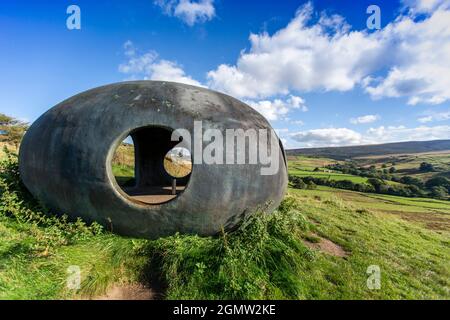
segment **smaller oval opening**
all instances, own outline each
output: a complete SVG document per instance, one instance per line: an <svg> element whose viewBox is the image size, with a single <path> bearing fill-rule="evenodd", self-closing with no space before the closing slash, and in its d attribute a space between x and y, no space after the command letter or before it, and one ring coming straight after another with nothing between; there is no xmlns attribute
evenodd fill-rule
<svg viewBox="0 0 450 320"><path fill-rule="evenodd" d="M167 173L175 179L179 178L183 178L187 176L191 173L192 169L192 165L191 154L189 150L185 148L181 147L175 147L169 151L166 155L164 159L164 167Z"/></svg>
<svg viewBox="0 0 450 320"><path fill-rule="evenodd" d="M191 155L188 150L184 148L176 147L178 142L171 141L171 135L172 131L166 128L158 127L145 127L133 131L118 147L115 152L111 165L117 184L121 189L131 200L145 204L154 205L165 203L174 199L180 195L185 189L189 180L192 169L192 164Z"/></svg>

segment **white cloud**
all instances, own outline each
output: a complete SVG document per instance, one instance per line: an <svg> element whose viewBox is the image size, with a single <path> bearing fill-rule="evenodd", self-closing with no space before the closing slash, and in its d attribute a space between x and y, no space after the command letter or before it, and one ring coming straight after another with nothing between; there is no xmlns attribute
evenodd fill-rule
<svg viewBox="0 0 450 320"><path fill-rule="evenodd" d="M266 33L250 35L251 49L247 52L242 52L236 65L221 65L215 70L209 72L208 77L212 88L224 91L239 97L265 97L277 94L286 94L291 90L309 91L319 89L345 91L353 88L358 81L367 75L377 57L372 57L374 52L378 53L380 44L375 38L362 32L348 32L348 26L342 17L335 16L330 18L323 14L316 24L310 24L313 13L312 5L308 3L298 10L294 18L288 25L271 36Z"/></svg>
<svg viewBox="0 0 450 320"><path fill-rule="evenodd" d="M127 57L127 61L119 65L119 72L126 74L133 80L141 79L146 80L148 79L153 80L170 81L183 83L192 85L201 86L201 83L186 75L183 69L175 62L158 58L158 54L154 51L150 51L142 54L138 54L136 49L131 41L127 41L124 45L125 56Z"/></svg>
<svg viewBox="0 0 450 320"><path fill-rule="evenodd" d="M164 13L168 15L177 17L184 21L187 25L192 26L197 23L202 23L211 20L215 17L215 8L212 0L201 0L197 1L185 0L156 0L155 3L162 8Z"/></svg>
<svg viewBox="0 0 450 320"><path fill-rule="evenodd" d="M293 140L297 141L302 143L302 146L310 147L329 146L335 146L350 145L361 144L363 140L362 135L355 131L345 128L325 128L323 129L316 129L295 133L291 136Z"/></svg>
<svg viewBox="0 0 450 320"><path fill-rule="evenodd" d="M208 73L209 86L241 98L264 98L279 94L287 94L293 90L304 92L317 90L322 91L349 91L359 84L375 99L385 97L407 97L410 104L425 103L438 104L450 99L450 77L441 76L450 73L450 12L444 4L449 1L435 1L431 4L424 0L413 2L417 11L428 10L429 14L424 18L418 19L410 13L404 13L381 30L373 32L363 31L351 31L344 18L337 15L329 16L322 12L318 20L314 21L314 11L310 2L302 6L288 25L272 35L265 33L249 35L250 49L242 52L235 65L221 65Z"/></svg>
<svg viewBox="0 0 450 320"><path fill-rule="evenodd" d="M302 126L304 125L304 122L301 120L292 120L291 123L295 125Z"/></svg>
<svg viewBox="0 0 450 320"><path fill-rule="evenodd" d="M350 121L353 124L365 124L374 122L380 119L380 116L378 115L365 115L355 118L351 118Z"/></svg>
<svg viewBox="0 0 450 320"><path fill-rule="evenodd" d="M284 119L286 114L293 109L298 109L304 112L308 110L304 100L300 97L291 95L287 99L261 100L260 101L246 100L245 102L257 111L261 113L266 119L272 121L282 119Z"/></svg>
<svg viewBox="0 0 450 320"><path fill-rule="evenodd" d="M154 64L152 70L151 78L149 79L156 80L161 80L178 82L192 85L201 86L199 82L193 79L189 76L186 76L182 68L174 62L165 60L161 60Z"/></svg>
<svg viewBox="0 0 450 320"><path fill-rule="evenodd" d="M291 95L290 96L287 100L287 104L292 108L296 109L300 109L303 112L307 112L308 110L308 109L303 98L297 96Z"/></svg>
<svg viewBox="0 0 450 320"><path fill-rule="evenodd" d="M443 126L421 126L414 128L408 128L403 126L393 127L386 127L382 126L377 128L372 128L368 130L365 137L368 143L392 142L401 141L422 141L427 140L450 139L450 126L445 125Z"/></svg>
<svg viewBox="0 0 450 320"><path fill-rule="evenodd" d="M450 120L450 111L445 111L443 112L432 112L427 115L424 116L417 119L418 122L425 123L435 121L443 121Z"/></svg>
<svg viewBox="0 0 450 320"><path fill-rule="evenodd" d="M427 116L419 118L418 117L417 121L423 123L431 122L433 121L433 117L431 116Z"/></svg>
<svg viewBox="0 0 450 320"><path fill-rule="evenodd" d="M402 17L382 31L384 37L392 42L391 47L396 56L395 63L390 68L386 76L380 79L369 79L366 86L366 90L374 99L385 97L408 97L408 104L414 105L420 103L438 104L450 99L450 77L441 76L445 74L450 74L450 10L437 9L427 18L418 22L409 16Z"/></svg>
<svg viewBox="0 0 450 320"><path fill-rule="evenodd" d="M402 126L382 126L375 128L371 128L362 134L353 130L345 128L331 128L317 129L293 133L290 139L301 143L300 147L318 147L339 146L354 145L375 144L392 142L411 141L420 141L444 139L450 139L450 126L445 125L443 126L422 126L413 128L409 128Z"/></svg>
<svg viewBox="0 0 450 320"><path fill-rule="evenodd" d="M409 14L414 15L419 14L430 13L438 9L439 8L446 9L450 7L450 1L448 0L402 0L403 6L404 4L404 9L408 11Z"/></svg>

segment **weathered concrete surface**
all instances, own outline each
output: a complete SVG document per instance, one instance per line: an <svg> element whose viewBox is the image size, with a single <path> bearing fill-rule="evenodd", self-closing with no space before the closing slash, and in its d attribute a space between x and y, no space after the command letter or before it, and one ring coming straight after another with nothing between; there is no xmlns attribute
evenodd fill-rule
<svg viewBox="0 0 450 320"><path fill-rule="evenodd" d="M48 111L31 126L23 140L20 151L20 170L23 181L33 195L58 212L90 221L96 221L121 234L149 238L171 235L176 232L209 235L217 234L223 226L226 231L234 228L246 214L250 214L267 202L271 202L270 211L278 205L284 195L287 184L287 170L283 151L279 153L280 170L277 175L265 176L260 174L261 165L216 165L194 164L189 182L184 192L175 199L160 205L150 205L133 201L118 187L112 174L110 164L114 151L123 139L138 128L153 126L176 129L185 128L193 132L194 120L203 120L203 129L216 128L223 132L227 129L271 128L268 122L258 113L248 106L229 96L202 88L169 82L137 81L109 85L93 89L69 98ZM148 146L152 147L152 141L148 141Z"/></svg>

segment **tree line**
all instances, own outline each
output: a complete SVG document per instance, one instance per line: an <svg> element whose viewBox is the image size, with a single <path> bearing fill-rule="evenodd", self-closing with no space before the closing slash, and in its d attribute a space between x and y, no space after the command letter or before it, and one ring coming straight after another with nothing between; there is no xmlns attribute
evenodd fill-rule
<svg viewBox="0 0 450 320"><path fill-rule="evenodd" d="M425 183L419 179L408 176L400 177L399 182L403 184L396 185L387 183L386 181L379 178L368 178L367 183L356 183L350 180L335 180L328 178L321 178L312 176L300 177L293 175L289 175L289 182L293 188L302 189L313 189L317 185L327 186L335 188L368 193L375 193L408 197L427 197L439 199L448 200L450 191L450 179L443 177L434 177L425 182Z"/></svg>
<svg viewBox="0 0 450 320"><path fill-rule="evenodd" d="M6 115L1 113L0 114L0 142L7 143L13 145L17 148L22 140L23 136L28 128L28 123L22 121Z"/></svg>

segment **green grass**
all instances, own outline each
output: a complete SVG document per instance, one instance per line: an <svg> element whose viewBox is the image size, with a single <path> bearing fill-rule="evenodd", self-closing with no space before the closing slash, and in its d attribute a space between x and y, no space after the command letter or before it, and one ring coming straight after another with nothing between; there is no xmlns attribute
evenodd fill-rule
<svg viewBox="0 0 450 320"><path fill-rule="evenodd" d="M289 170L289 173L296 176L302 177L311 176L317 178L322 178L339 181L342 180L349 180L355 183L365 183L367 182L367 178L352 175L333 172L318 172L301 170L297 170L293 169L295 170Z"/></svg>
<svg viewBox="0 0 450 320"><path fill-rule="evenodd" d="M450 258L448 231L437 231L424 228L419 224L410 222L388 213L373 211L370 206L361 206L346 202L331 192L323 193L319 196L306 190L296 190L291 192L301 201L303 210L307 218L315 221L319 234L328 238L344 247L350 254L347 260L330 260L321 256L316 263L309 266L313 275L304 274L314 297L319 298L332 297L347 298L375 298L400 299L449 298L449 275L448 262ZM370 264L380 265L382 276L382 290L368 292L364 285L366 278L364 273Z"/></svg>
<svg viewBox="0 0 450 320"><path fill-rule="evenodd" d="M300 170L312 171L316 168L324 168L328 165L341 162L332 159L319 157L296 156L289 156L288 159L290 167L293 167Z"/></svg>
<svg viewBox="0 0 450 320"><path fill-rule="evenodd" d="M444 201L372 195L368 196L360 193L321 187L316 190L291 190L279 209L271 215L257 214L245 221L237 231L214 237L202 237L191 235L176 235L154 241L133 239L114 235L94 224L90 226L80 221L70 222L52 215L39 206L20 185L16 160L10 159L0 163L0 299L59 299L93 297L103 294L110 287L117 284L138 282L152 285L156 277L163 286L165 297L169 299L449 299L449 283L450 239L447 225L450 206ZM306 241L319 243L321 238L329 239L346 250L347 257L336 257L307 246ZM82 289L75 291L66 288L67 268L72 265L79 265L82 271ZM381 267L381 290L371 290L366 287L367 269L371 264ZM411 219L411 215L421 215L419 220ZM433 225L426 224L437 217Z"/></svg>
<svg viewBox="0 0 450 320"><path fill-rule="evenodd" d="M443 230L450 231L450 201L437 200L428 198L409 198L396 196L362 193L338 189L322 186L318 186L317 190L302 190L302 194L321 199L329 197L335 197L356 208L384 214L392 215L395 217L400 217L410 222L417 223L423 227L435 229L439 232Z"/></svg>
<svg viewBox="0 0 450 320"><path fill-rule="evenodd" d="M115 177L118 184L121 185L125 185L130 182L134 180L134 166L127 165L123 164L113 164L112 167L112 171Z"/></svg>
<svg viewBox="0 0 450 320"><path fill-rule="evenodd" d="M382 156L366 157L355 159L360 165L374 165L380 170L384 164L388 170L392 165L392 163L395 163L394 167L396 168L398 176L407 175L416 177L425 180L437 175L442 175L449 176L450 168L450 151L440 152L424 153L400 155ZM421 172L418 170L422 162L426 162L431 164L435 167L435 172Z"/></svg>
<svg viewBox="0 0 450 320"><path fill-rule="evenodd" d="M355 204L367 203L367 205L375 206L378 205L383 209L390 209L389 205L399 206L396 209L407 211L411 209L418 211L428 212L433 213L437 212L436 209L441 211L444 213L450 213L450 201L433 199L431 198L414 198L397 196L371 193L364 193L332 188L333 187L322 186L318 186L316 190L306 190L304 191L313 196L319 196L325 194L333 194L347 201L357 203Z"/></svg>
<svg viewBox="0 0 450 320"><path fill-rule="evenodd" d="M129 239L111 234L105 231L97 224L87 225L81 220L69 222L66 217L53 215L40 206L28 193L21 184L18 175L17 158L11 154L7 158L0 161L0 299L60 299L78 297L90 297L104 293L107 288L116 283L136 282L141 279L144 266L148 263L148 258L135 254L137 248L146 241ZM81 270L82 283L79 290L68 290L66 283L68 275L67 270L68 266L78 266Z"/></svg>
<svg viewBox="0 0 450 320"><path fill-rule="evenodd" d="M294 169L289 169L289 174L294 175L300 177L308 177L308 176L316 178L321 178L333 180L338 181L345 180L349 180L355 183L367 183L368 178L353 175L334 172L320 172L302 170ZM392 181L385 180L387 184L394 185L400 185L402 184Z"/></svg>
<svg viewBox="0 0 450 320"><path fill-rule="evenodd" d="M147 262L140 257L132 254L134 250L131 240L108 234L102 234L87 236L82 239L66 242L56 243L51 240L52 235L50 230L30 223L23 224L3 216L0 220L0 299L64 299L84 297L88 298L103 294L112 285L118 283L130 283L139 281L139 272ZM67 288L68 270L69 266L78 266L81 271L82 284L80 290L72 290Z"/></svg>
<svg viewBox="0 0 450 320"><path fill-rule="evenodd" d="M305 190L291 190L280 212L268 217L256 218L250 228L221 239L181 236L160 240L157 246L162 262L161 267L169 285L169 298L263 298L314 299L426 299L449 298L449 277L448 262L450 258L448 232L431 230L393 215L353 206L332 194L318 196ZM305 246L302 238L311 241L312 233L327 238L344 248L349 256L345 258L334 257L319 251L312 251ZM367 277L366 271L371 264L380 266L382 274L382 290L369 290L366 285Z"/></svg>
<svg viewBox="0 0 450 320"><path fill-rule="evenodd" d="M330 159L318 157L319 158L300 156L291 156L289 159L289 174L294 175L300 177L308 177L321 178L333 180L337 181L348 180L354 183L367 183L368 178L354 175L341 173L336 171L329 170L326 166L332 164L342 162ZM392 181L386 181L386 183L393 185L399 185L399 183ZM314 171L317 167L320 171Z"/></svg>

